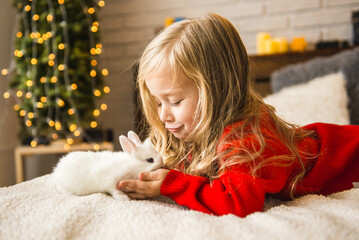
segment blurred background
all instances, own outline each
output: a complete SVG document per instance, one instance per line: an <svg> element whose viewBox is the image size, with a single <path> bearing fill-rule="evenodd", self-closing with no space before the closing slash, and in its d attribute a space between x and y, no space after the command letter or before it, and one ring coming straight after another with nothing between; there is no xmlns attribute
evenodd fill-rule
<svg viewBox="0 0 359 240"><path fill-rule="evenodd" d="M354 38L353 27L353 12L359 10L359 0L303 0L299 1L291 0L106 0L104 6L96 10L101 38L102 52L97 56L101 69L108 69L108 74L104 80L106 85L111 89L100 101L108 106L97 118L94 130L99 129L100 133L106 132L99 141L112 141L115 150L121 150L117 140L119 135L125 134L130 130L136 129L135 118L136 107L134 89L133 66L150 40L162 29L174 21L178 21L184 18L200 16L210 12L215 12L229 19L235 26L240 34L249 54L253 56L263 53L258 45L259 37L264 35L285 42L285 52L296 47L294 40L299 38L305 41L305 50L299 46L299 51L309 50L315 47L318 42L332 42L353 45ZM9 83L4 75L0 79L0 90L1 94L0 107L0 187L16 184L15 177L14 150L23 143L18 139L19 124L17 113L14 109L15 101L12 97L6 99L1 96L9 87ZM18 27L17 20L17 11L10 1L2 1L0 11L0 69L9 68L14 56L14 44ZM30 156L31 160L25 161L25 180L33 178L51 172L61 154L51 154L44 156ZM266 46L267 54L276 53L277 47L269 42Z"/></svg>

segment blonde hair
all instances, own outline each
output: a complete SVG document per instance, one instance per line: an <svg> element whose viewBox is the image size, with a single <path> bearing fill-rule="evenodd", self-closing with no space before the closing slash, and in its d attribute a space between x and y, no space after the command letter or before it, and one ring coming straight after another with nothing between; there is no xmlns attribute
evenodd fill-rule
<svg viewBox="0 0 359 240"><path fill-rule="evenodd" d="M249 69L247 52L236 29L227 19L215 14L210 14L204 17L185 20L171 25L165 29L153 40L149 44L143 53L140 62L137 79L144 114L148 122L149 137L163 156L165 165L170 168L175 168L181 165L186 173L208 177L213 179L219 176L220 172L234 164L251 162L253 167L253 175L259 169L270 162L277 160L282 164L291 164L296 159L301 159L296 148L296 141L311 134L307 132L298 131L298 127L288 124L277 117L272 107L265 104L253 89L252 82L248 80L248 73ZM146 86L145 81L148 77L160 71L170 71L174 79L178 79L182 76L189 78L198 89L199 100L195 114L199 120L195 129L188 137L192 141L180 141L165 129L157 113L157 105ZM238 134L243 138L249 131L255 135L260 148L242 149L239 154L226 161L222 161L224 153L217 154L217 147L225 143L226 139L220 142L220 138L226 126L237 121L244 121L238 129L234 129L228 137ZM266 127L278 132L278 137L291 152L289 156L276 156L259 162L255 161L263 151L266 145L265 138L261 130L263 111L271 121ZM187 161L189 153L191 160Z"/></svg>

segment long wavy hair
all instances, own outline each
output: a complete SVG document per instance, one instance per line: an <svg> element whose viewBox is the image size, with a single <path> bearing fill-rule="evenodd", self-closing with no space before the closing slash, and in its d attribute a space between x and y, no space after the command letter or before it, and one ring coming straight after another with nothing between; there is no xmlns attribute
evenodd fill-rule
<svg viewBox="0 0 359 240"><path fill-rule="evenodd" d="M216 14L209 14L204 17L189 19L173 24L165 29L155 38L151 41L144 51L140 60L137 79L143 111L149 126L148 135L153 143L163 156L165 164L168 168L180 168L186 173L215 179L227 168L237 163L251 164L253 176L262 167L268 164L275 164L288 165L298 161L304 170L293 179L293 186L304 176L305 170L300 156L304 154L297 151L296 142L312 134L294 125L285 122L275 115L274 108L264 103L258 94L254 91L253 84L248 78L249 66L247 52L235 27L226 19ZM198 90L199 98L194 118L198 119L198 123L193 131L187 137L191 141L179 140L166 130L158 115L157 105L146 86L145 80L157 73L167 72L171 73L174 80L185 77L191 80ZM287 155L275 156L257 161L266 146L265 137L261 131L263 124L274 132L279 139L289 150ZM246 134L254 134L257 147L242 148L236 155L223 161L223 157L226 153L217 152L219 146L225 144L227 139L233 137L246 137ZM225 126L240 121L244 122L236 128L225 139L221 139ZM270 121L263 121L263 113Z"/></svg>

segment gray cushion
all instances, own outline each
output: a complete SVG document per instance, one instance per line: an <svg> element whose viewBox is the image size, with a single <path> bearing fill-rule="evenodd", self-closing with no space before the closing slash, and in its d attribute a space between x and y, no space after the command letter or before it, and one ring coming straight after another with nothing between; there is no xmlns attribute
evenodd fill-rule
<svg viewBox="0 0 359 240"><path fill-rule="evenodd" d="M318 57L303 63L294 64L274 72L271 77L271 86L273 92L277 92L283 88L301 83L307 82L317 77L318 77L341 71L345 75L347 82L346 86L349 99L348 108L350 112L350 123L352 124L359 125L359 47L352 49L343 51L334 55L327 57Z"/></svg>

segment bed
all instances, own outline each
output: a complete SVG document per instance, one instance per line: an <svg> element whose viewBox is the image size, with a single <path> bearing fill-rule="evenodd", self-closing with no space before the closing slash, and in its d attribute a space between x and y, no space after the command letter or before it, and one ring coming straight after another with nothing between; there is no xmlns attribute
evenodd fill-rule
<svg viewBox="0 0 359 240"><path fill-rule="evenodd" d="M148 200L120 201L101 193L84 196L73 196L59 193L49 182L50 174L8 187L0 188L0 239L192 239L354 239L359 239L359 187L327 196L315 195L307 195L291 201L284 202L277 199L267 198L263 211L240 218L233 215L217 216L202 213L185 208L164 197ZM312 60L308 62L290 66L275 73L272 80L274 93L264 99L265 101L275 106L279 115L285 119L303 125L312 122L325 122L341 124L358 124L356 116L358 109L355 97L359 96L359 75L352 74L359 64L359 49L354 49L339 56L357 55L358 62L348 75L348 69L331 66L330 71L295 79L293 72L299 71L302 75L320 60L320 66L330 59L338 56ZM282 78L288 78L288 72L291 78L290 83L280 83ZM358 90L357 95L352 92Z"/></svg>

